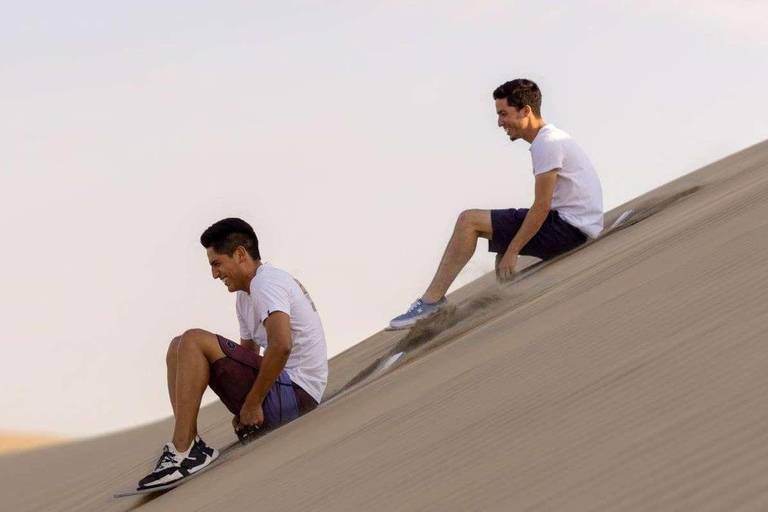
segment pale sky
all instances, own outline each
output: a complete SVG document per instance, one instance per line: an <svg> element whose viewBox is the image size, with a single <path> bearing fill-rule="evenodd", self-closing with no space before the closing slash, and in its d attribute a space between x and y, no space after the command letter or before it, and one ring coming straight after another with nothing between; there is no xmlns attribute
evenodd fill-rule
<svg viewBox="0 0 768 512"><path fill-rule="evenodd" d="M606 211L704 165L768 138L768 4L756 1L412 2L401 1L165 2L6 2L0 19L0 226L2 232L0 310L5 365L0 375L0 429L89 436L169 416L164 357L170 338L196 326L238 339L233 295L212 278L199 237L204 228L224 217L239 216L254 225L265 259L297 276L312 294L325 326L331 356L377 332L421 294L431 278L459 213L466 208L529 207L534 186L527 144L510 141L496 125L492 89L518 76L532 78L543 88L543 118L570 133L588 152L602 181ZM483 241L456 285L465 284L493 267Z"/></svg>

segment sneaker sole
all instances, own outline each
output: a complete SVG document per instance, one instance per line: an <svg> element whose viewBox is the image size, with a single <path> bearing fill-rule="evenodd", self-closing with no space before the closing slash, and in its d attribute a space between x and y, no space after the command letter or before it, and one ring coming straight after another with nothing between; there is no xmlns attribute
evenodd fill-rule
<svg viewBox="0 0 768 512"><path fill-rule="evenodd" d="M415 320L410 322L404 323L398 323L390 322L390 324L388 328L390 330L403 330L407 329L411 327L415 324L417 320Z"/></svg>

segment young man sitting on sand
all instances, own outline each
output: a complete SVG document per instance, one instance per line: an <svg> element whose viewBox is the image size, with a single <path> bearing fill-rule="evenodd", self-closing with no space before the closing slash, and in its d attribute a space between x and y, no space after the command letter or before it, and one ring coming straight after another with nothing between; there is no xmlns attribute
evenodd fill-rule
<svg viewBox="0 0 768 512"><path fill-rule="evenodd" d="M446 302L445 294L457 275L473 255L479 236L489 240L489 251L497 254L496 261L497 273L500 279L507 279L513 276L519 255L528 255L547 260L570 250L599 235L603 226L602 191L599 179L588 157L581 148L568 134L545 121L541 116L541 91L535 83L526 79L515 79L502 85L493 92L498 118L498 126L503 128L512 141L521 138L529 143L535 181L535 199L530 209L468 210L461 213L435 276L425 293L403 314L391 320L390 327L396 329L406 328L433 313Z"/></svg>
<svg viewBox="0 0 768 512"><path fill-rule="evenodd" d="M326 343L323 328L314 304L303 286L288 273L261 261L257 238L251 226L241 219L229 218L213 224L201 235L201 243L206 248L214 279L220 279L230 292L237 292L236 307L241 340L239 344L205 330L193 329L172 340L167 355L168 388L175 419L173 438L165 447L154 471L139 482L139 490L155 488L172 483L209 465L218 455L218 451L207 446L197 434L197 417L204 390L208 384L234 415L233 424L236 432L258 428L260 432L272 429L314 409L320 401L326 385L328 372ZM265 349L263 357L259 355L261 347Z"/></svg>

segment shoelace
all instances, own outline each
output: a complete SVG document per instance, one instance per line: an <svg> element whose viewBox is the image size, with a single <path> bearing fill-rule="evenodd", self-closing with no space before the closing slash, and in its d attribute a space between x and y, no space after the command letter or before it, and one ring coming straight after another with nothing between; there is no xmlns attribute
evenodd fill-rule
<svg viewBox="0 0 768 512"><path fill-rule="evenodd" d="M410 313L422 306L422 301L423 300L419 299L413 303L408 310L408 313Z"/></svg>
<svg viewBox="0 0 768 512"><path fill-rule="evenodd" d="M166 449L161 456L160 460L159 460L155 470L164 469L172 465L176 465L177 461L174 455L170 450Z"/></svg>

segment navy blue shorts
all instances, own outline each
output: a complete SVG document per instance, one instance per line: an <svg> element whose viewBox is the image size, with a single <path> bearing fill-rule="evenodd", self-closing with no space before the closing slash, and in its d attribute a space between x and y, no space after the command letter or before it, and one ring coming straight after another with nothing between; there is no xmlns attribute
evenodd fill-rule
<svg viewBox="0 0 768 512"><path fill-rule="evenodd" d="M587 241L587 236L577 228L562 220L557 211L551 209L540 229L522 249L520 254L547 260L555 257L583 244ZM489 242L489 252L495 252L503 255L519 230L528 212L528 209L505 209L503 210L491 210L491 217L493 237Z"/></svg>

